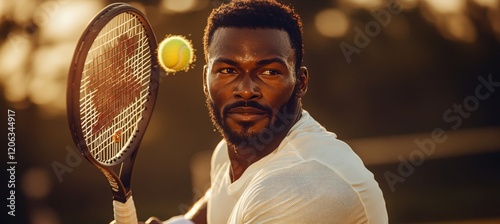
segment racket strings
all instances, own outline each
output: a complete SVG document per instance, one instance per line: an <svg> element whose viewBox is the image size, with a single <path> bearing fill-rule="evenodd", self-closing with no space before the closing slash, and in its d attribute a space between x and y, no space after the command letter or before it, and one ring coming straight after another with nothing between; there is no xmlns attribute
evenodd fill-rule
<svg viewBox="0 0 500 224"><path fill-rule="evenodd" d="M133 139L137 131L139 122L142 118L145 103L149 94L149 89L151 62L151 54L145 32L139 20L133 14L122 13L111 20L100 32L89 51L82 76L80 94L80 109L83 133L91 154L99 161L106 163L114 163L124 151Z"/></svg>

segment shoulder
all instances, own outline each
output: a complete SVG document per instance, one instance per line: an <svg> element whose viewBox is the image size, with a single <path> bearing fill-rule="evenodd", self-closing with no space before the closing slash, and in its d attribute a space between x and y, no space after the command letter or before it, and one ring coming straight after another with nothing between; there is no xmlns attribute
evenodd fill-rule
<svg viewBox="0 0 500 224"><path fill-rule="evenodd" d="M262 173L256 176L243 195L241 199L244 203L246 222L251 223L260 223L264 222L273 223L279 222L308 223L348 223L367 220L363 204L358 195L351 185L325 165L317 161L304 161L292 166L269 173Z"/></svg>
<svg viewBox="0 0 500 224"><path fill-rule="evenodd" d="M313 160L309 161L304 161L285 168L268 173L259 173L250 185L255 187L252 193L255 195L261 194L262 197L269 193L269 197L273 195L293 196L297 199L304 200L312 200L330 202L344 202L351 201L348 203L357 204L360 198L356 197L356 193L348 182L337 173L318 161ZM289 198L278 198L274 197L274 199L279 200L283 199L287 200Z"/></svg>
<svg viewBox="0 0 500 224"><path fill-rule="evenodd" d="M305 121L295 127L286 138L274 158L253 181L247 198L248 202L269 201L270 205L275 204L290 203L297 205L290 208L285 207L287 211L294 211L299 207L301 211L294 212L300 214L309 211L317 215L322 215L330 220L334 219L341 223L352 223L352 220L360 220L365 219L372 223L387 223L387 213L382 192L372 173L367 169L359 157L348 144L336 138L334 133L329 132L308 115ZM270 210L279 210L283 207L274 207ZM292 202L299 202L300 206Z"/></svg>
<svg viewBox="0 0 500 224"><path fill-rule="evenodd" d="M372 173L367 170L359 156L354 152L350 146L343 141L338 139L337 138L336 134L328 131L320 124L315 120L306 112L304 112L304 118L286 138L285 140L283 149L294 153L303 160L315 160L323 164L328 167L333 171L337 173L348 182L359 182L365 179L373 179Z"/></svg>

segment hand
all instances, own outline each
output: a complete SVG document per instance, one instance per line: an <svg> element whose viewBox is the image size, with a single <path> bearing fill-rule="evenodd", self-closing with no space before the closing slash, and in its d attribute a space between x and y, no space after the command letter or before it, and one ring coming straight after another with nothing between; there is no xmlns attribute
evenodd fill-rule
<svg viewBox="0 0 500 224"><path fill-rule="evenodd" d="M139 220L138 224L162 224L162 223L158 218L154 217L150 217L146 222L140 222ZM116 221L114 220L109 223L111 224L116 224Z"/></svg>
<svg viewBox="0 0 500 224"><path fill-rule="evenodd" d="M145 223L141 222L138 223L141 224L162 224L161 220L157 219L159 218L154 217L150 217Z"/></svg>

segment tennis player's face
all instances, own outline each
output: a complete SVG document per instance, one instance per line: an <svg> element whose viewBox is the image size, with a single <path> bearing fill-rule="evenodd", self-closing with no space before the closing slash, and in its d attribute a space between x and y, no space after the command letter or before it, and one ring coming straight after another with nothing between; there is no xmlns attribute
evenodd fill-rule
<svg viewBox="0 0 500 224"><path fill-rule="evenodd" d="M284 31L271 29L218 28L215 33L208 49L207 62L204 73L204 84L208 107L215 125L229 143L237 146L253 137L257 138L260 134L269 137L278 133L274 132L286 131L293 123L299 112L298 99L301 95L296 94L299 87L295 73L295 54L291 46L288 34Z"/></svg>

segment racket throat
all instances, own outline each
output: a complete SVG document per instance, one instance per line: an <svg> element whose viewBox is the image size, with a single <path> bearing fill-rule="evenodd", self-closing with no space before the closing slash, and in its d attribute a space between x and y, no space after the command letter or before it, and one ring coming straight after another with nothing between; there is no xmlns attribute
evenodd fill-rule
<svg viewBox="0 0 500 224"><path fill-rule="evenodd" d="M134 167L136 157L137 153L138 150L134 150L132 154L123 162L122 163L120 167L119 176L121 183L123 183L124 187L129 192L131 188L132 178Z"/></svg>
<svg viewBox="0 0 500 224"><path fill-rule="evenodd" d="M131 190L130 189L130 183L128 183L129 187L126 187L120 179L120 177L118 176L113 172L103 167L99 167L99 168L107 179L112 191L113 195L113 199L120 202L125 203L127 200L132 194Z"/></svg>

